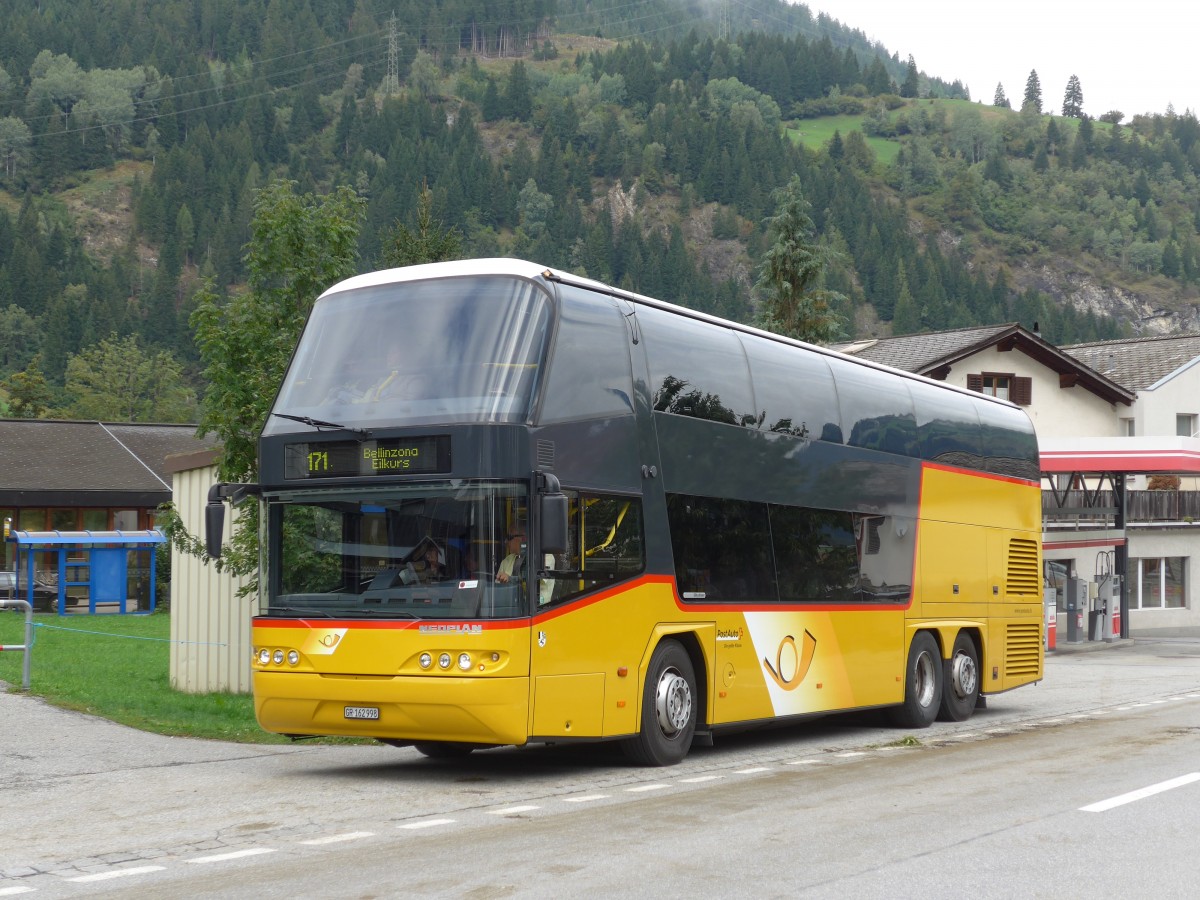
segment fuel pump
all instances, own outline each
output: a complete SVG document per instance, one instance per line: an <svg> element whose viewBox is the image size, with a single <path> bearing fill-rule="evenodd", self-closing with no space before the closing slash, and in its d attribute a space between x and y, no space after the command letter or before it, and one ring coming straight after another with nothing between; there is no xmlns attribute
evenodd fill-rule
<svg viewBox="0 0 1200 900"><path fill-rule="evenodd" d="M1098 586L1099 605L1102 617L1102 626L1100 638L1107 642L1111 642L1120 635L1120 576L1114 574L1114 551L1102 551L1097 554L1095 580Z"/></svg>
<svg viewBox="0 0 1200 900"><path fill-rule="evenodd" d="M1067 578L1066 587L1067 643L1078 643L1085 640L1085 616L1088 604L1087 593L1087 583L1076 576L1071 576Z"/></svg>

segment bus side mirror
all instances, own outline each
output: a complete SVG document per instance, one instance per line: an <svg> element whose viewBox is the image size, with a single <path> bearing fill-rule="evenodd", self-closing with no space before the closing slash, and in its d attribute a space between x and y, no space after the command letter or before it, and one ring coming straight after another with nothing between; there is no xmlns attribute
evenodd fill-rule
<svg viewBox="0 0 1200 900"><path fill-rule="evenodd" d="M558 479L553 476L544 474L545 489L539 498L539 520L541 532L541 553L557 555L566 553L569 549L568 534L568 498L560 491Z"/></svg>
<svg viewBox="0 0 1200 900"><path fill-rule="evenodd" d="M210 487L205 508L205 543L207 555L214 560L220 558L223 533L225 506L221 491L223 485L215 484Z"/></svg>

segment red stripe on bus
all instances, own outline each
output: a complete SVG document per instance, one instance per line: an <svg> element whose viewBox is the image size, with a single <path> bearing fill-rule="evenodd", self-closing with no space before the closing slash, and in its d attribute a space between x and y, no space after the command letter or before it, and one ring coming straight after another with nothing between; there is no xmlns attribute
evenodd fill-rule
<svg viewBox="0 0 1200 900"><path fill-rule="evenodd" d="M974 469L965 468L927 461L923 461L922 465L923 469L932 469L952 474L959 474L973 477L999 481L1006 483L1030 486L1039 486L1041 482L1018 477L986 472Z"/></svg>

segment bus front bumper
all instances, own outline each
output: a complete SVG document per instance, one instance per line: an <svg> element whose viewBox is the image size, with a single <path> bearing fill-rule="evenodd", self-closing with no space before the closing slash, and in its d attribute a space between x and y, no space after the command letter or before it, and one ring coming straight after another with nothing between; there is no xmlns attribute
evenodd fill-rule
<svg viewBox="0 0 1200 900"><path fill-rule="evenodd" d="M452 741L486 744L524 744L528 735L528 678L408 676L378 677L326 675L256 671L253 676L256 718L264 730L287 735L338 735L402 741Z"/></svg>

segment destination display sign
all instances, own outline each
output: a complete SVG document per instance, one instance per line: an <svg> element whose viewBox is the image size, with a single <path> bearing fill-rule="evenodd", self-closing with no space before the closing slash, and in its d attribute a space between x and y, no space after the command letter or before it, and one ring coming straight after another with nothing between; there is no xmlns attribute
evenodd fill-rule
<svg viewBox="0 0 1200 900"><path fill-rule="evenodd" d="M293 479L446 473L450 471L450 439L448 434L410 438L387 438L361 441L301 442L284 445L284 478Z"/></svg>

